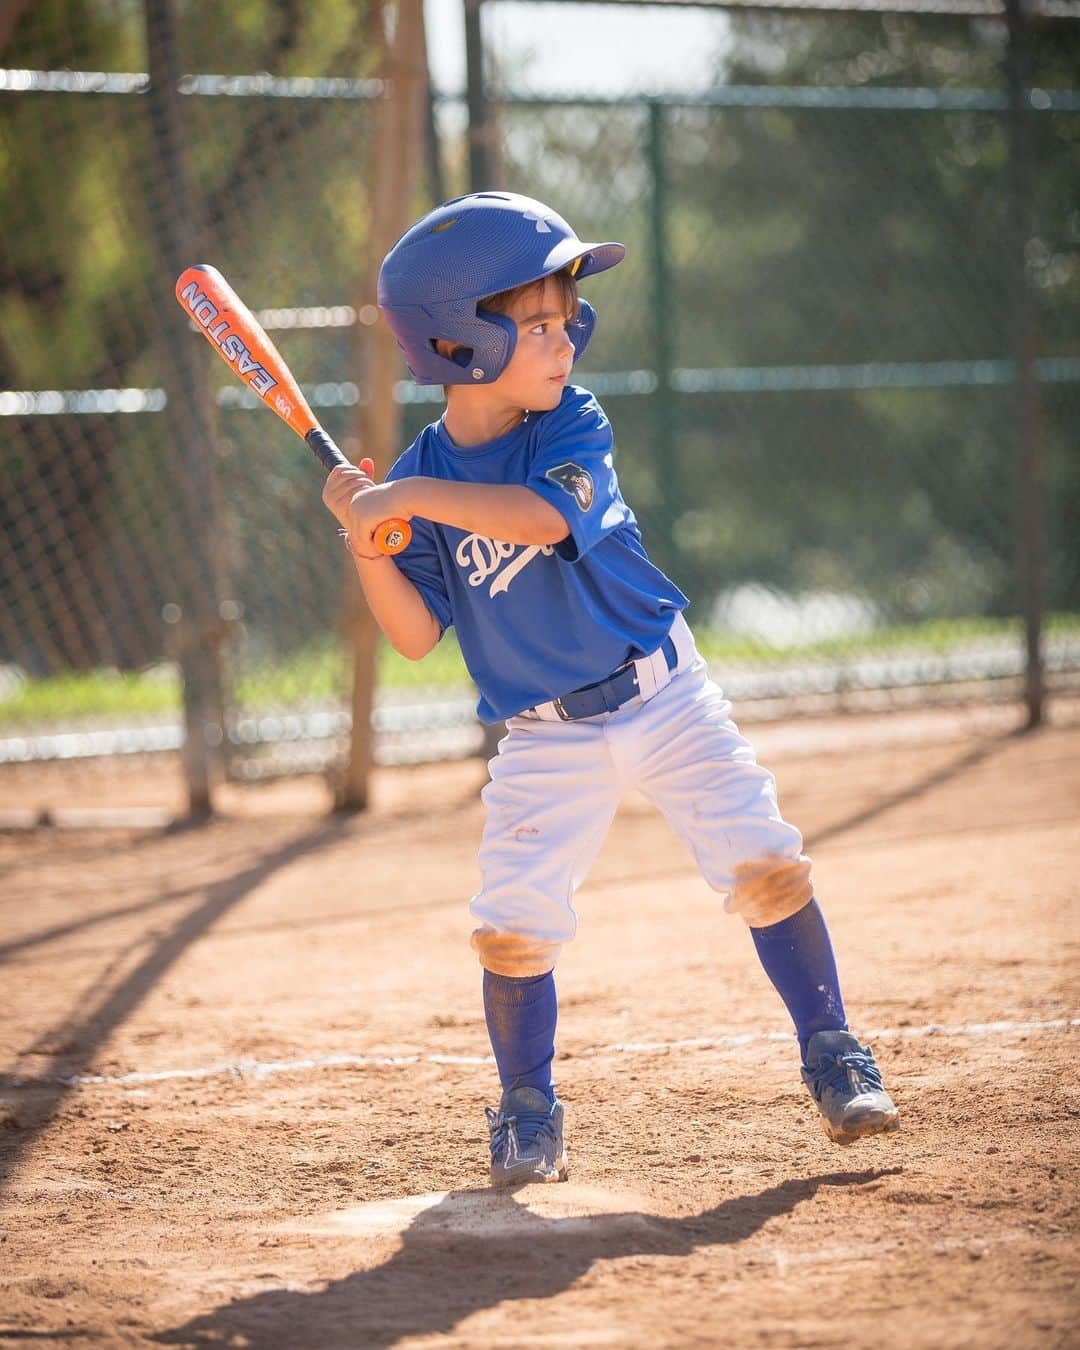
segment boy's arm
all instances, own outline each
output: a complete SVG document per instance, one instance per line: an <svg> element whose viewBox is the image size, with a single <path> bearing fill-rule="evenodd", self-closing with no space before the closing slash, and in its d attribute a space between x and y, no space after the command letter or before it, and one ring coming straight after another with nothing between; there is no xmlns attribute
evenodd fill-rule
<svg viewBox="0 0 1080 1350"><path fill-rule="evenodd" d="M419 660L433 649L441 637L440 625L427 607L420 593L398 568L390 557L382 556L372 559L360 556L350 547L366 600L377 623L396 650L408 659Z"/></svg>
<svg viewBox="0 0 1080 1350"><path fill-rule="evenodd" d="M348 542L368 605L377 623L396 650L408 659L419 660L434 648L441 635L441 625L428 608L420 592L397 567L391 558L380 554L366 557L351 533ZM350 527L350 502L355 495L363 496L375 490L370 476L374 465L366 458L359 467L337 468L327 477L322 494L324 503L346 529Z"/></svg>
<svg viewBox="0 0 1080 1350"><path fill-rule="evenodd" d="M525 486L463 483L416 476L370 487L353 497L349 506L349 532L363 555L371 549L371 536L381 521L392 516L409 519L414 515L516 545L555 545L570 533L565 517L537 493Z"/></svg>

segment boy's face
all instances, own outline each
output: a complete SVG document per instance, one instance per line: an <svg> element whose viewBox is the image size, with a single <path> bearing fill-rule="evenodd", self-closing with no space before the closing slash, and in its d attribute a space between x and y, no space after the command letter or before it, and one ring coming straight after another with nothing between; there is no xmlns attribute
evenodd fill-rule
<svg viewBox="0 0 1080 1350"><path fill-rule="evenodd" d="M546 411L558 406L573 364L574 348L567 331L569 316L566 312L559 284L549 277L515 297L506 315L517 325L517 339L513 356L502 374L487 388L501 400L519 409Z"/></svg>

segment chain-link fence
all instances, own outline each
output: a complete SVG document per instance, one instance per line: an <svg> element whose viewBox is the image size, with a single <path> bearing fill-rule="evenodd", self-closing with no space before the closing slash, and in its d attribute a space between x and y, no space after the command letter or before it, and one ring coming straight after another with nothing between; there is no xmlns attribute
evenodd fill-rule
<svg viewBox="0 0 1080 1350"><path fill-rule="evenodd" d="M1020 479L1010 137L1000 18L718 14L714 87L692 98L625 97L602 103L530 86L530 63L494 62L490 85L500 138L499 183L552 202L585 237L623 239L631 251L618 271L588 284L602 319L581 374L613 416L624 492L639 514L649 550L691 595L697 636L746 717L786 709L1016 693L1024 666L1018 555ZM249 0L225 7L181 6L171 54L187 69L230 73L183 75L172 108L147 73L155 5L42 3L25 9L0 55L0 214L4 220L0 281L0 760L174 747L181 741L179 673L194 641L218 640L223 669L219 734L234 778L327 766L345 747L347 658L339 636L344 564L306 452L187 332L170 294L178 248L214 263L265 321L332 436L354 451L356 407L367 397L360 337L377 315L364 292L374 108L373 13L353 3L294 8ZM1047 671L1051 689L1073 687L1080 662L1080 95L1071 85L1080 57L1080 22L1059 19L1033 26L1027 111L1035 225L1027 245L1027 277L1037 320L1035 435L1042 464ZM470 753L479 745L465 673L450 641L417 668L384 651L376 723L383 760ZM440 105L442 191L466 188L459 102ZM401 382L406 439L438 413L438 393Z"/></svg>
<svg viewBox="0 0 1080 1350"><path fill-rule="evenodd" d="M179 747L181 672L216 637L224 684L218 732L209 699L208 735L223 740L234 776L321 764L343 752L348 660L340 639L344 556L319 497L320 471L308 454L187 332L171 292L176 273L191 261L212 260L250 304L280 346L326 428L348 452L356 449L355 420L364 382L361 335L376 313L361 287L368 250L375 106L383 89L372 76L375 7L326 4L316 16L270 4L183 7L181 28L164 36L189 65L229 67L230 75L186 74L179 82L178 145L170 140L169 112L149 70L156 5L85 5L76 20L66 3L29 8L7 43L0 107L0 154L6 162L0 336L3 544L0 562L0 760ZM409 715L393 706L412 697L390 691L379 717L386 757L409 758ZM421 687L431 676L392 661L393 686ZM431 693L444 697L445 672Z"/></svg>
<svg viewBox="0 0 1080 1350"><path fill-rule="evenodd" d="M1031 21L1021 146L1012 140L1004 17L715 13L712 26L715 86L678 104L656 97L601 103L535 86L536 53L566 7L539 4L535 42L502 59L502 168L508 185L555 202L593 238L615 232L632 246L627 263L593 287L602 322L586 361L617 428L623 476L653 551L697 601L693 613L712 634L726 687L744 700L794 694L910 698L914 688L970 696L973 683L1015 675L1024 667L1021 444L1027 435L1041 456L1047 663L1052 687L1070 685L1080 651L1075 617L1080 599L1080 297L1080 91L1070 87L1080 58L1080 23ZM1026 260L1038 348L1019 352L1014 163L1020 153L1030 189ZM1030 408L1017 407L1018 363L1032 356L1037 389Z"/></svg>
<svg viewBox="0 0 1080 1350"><path fill-rule="evenodd" d="M753 90L731 90L702 106L509 106L507 141L524 152L507 164L510 184L558 201L590 231L604 229L590 180L567 168L566 144L582 137L600 140L611 161L599 171L623 190L615 214L634 249L617 280L594 286L603 323L588 359L618 432L624 477L657 557L698 601L697 616L714 628L758 639L770 666L781 649L851 638L860 658L925 643L928 626L1016 616L1018 461L1012 402L1014 398L1002 117L938 96L896 97L886 113L869 98L841 108L834 91ZM1038 154L1050 227L1031 247L1041 332L1039 445L1050 490L1045 497L1048 603L1055 613L1075 612L1079 595L1076 444L1080 427L1078 216L1064 189L1077 168L1076 112L1046 112L1037 125ZM999 672L1019 668L1021 646L991 623L973 641L987 659L999 648ZM1076 663L1076 632L1051 626L1050 662Z"/></svg>

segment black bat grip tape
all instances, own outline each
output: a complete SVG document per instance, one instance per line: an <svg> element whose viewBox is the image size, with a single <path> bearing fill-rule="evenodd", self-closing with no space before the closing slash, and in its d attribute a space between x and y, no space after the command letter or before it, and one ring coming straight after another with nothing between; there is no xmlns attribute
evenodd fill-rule
<svg viewBox="0 0 1080 1350"><path fill-rule="evenodd" d="M313 452L322 463L328 471L341 466L349 466L350 463L326 432L319 427L314 427L306 433L305 440Z"/></svg>

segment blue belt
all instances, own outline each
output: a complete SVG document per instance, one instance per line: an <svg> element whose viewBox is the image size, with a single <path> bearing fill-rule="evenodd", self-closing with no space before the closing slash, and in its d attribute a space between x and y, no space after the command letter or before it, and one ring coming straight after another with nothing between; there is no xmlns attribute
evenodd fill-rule
<svg viewBox="0 0 1080 1350"><path fill-rule="evenodd" d="M551 702L562 720L576 720L614 712L639 694L636 664L632 661L618 668L603 680L584 686ZM679 662L674 642L669 635L664 641L661 648L669 670L674 670Z"/></svg>

